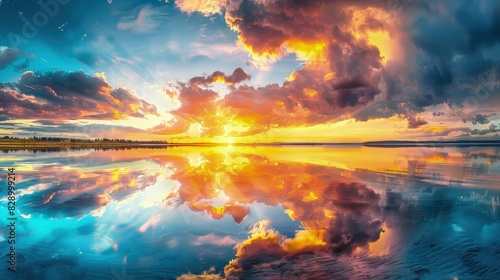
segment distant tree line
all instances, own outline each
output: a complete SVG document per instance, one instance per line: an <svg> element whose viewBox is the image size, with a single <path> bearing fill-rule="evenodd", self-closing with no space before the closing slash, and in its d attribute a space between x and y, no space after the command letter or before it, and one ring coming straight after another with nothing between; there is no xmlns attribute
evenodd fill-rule
<svg viewBox="0 0 500 280"><path fill-rule="evenodd" d="M0 153L6 153L22 151L26 151L34 153L55 153L65 151L85 151L89 150L100 151L122 151L126 150L145 149L166 149L174 147L154 146L135 146L131 147L95 147L91 148L73 147L68 147L64 148L60 147L46 148L37 148L31 149L23 148L4 148L0 149Z"/></svg>
<svg viewBox="0 0 500 280"><path fill-rule="evenodd" d="M47 142L52 142L75 143L122 143L145 144L168 144L168 141L155 140L141 141L137 140L117 139L102 138L90 139L67 138L63 137L39 137L35 136L28 138L22 138L7 136L1 138L7 140L26 141Z"/></svg>

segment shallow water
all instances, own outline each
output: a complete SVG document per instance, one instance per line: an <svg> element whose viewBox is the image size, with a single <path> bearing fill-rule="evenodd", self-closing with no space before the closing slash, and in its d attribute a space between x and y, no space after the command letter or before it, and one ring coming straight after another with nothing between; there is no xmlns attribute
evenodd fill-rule
<svg viewBox="0 0 500 280"><path fill-rule="evenodd" d="M166 149L94 150L43 152L23 151L4 153L0 161L6 178L6 168L15 167L17 187L16 232L16 273L7 271L8 229L4 225L0 230L1 268L0 279L86 279L188 279L200 274L213 275L211 279L388 279L497 279L500 274L500 147L375 148L354 145L350 146L275 146L179 147ZM7 189L2 187L0 216L3 223L7 223Z"/></svg>

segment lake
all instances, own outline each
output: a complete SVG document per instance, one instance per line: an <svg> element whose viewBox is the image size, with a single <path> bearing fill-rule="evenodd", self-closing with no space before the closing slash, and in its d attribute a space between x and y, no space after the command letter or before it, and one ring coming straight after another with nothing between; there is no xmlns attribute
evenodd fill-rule
<svg viewBox="0 0 500 280"><path fill-rule="evenodd" d="M177 147L158 149L19 151L2 153L0 165L3 169L0 213L1 221L8 225L7 168L15 168L16 186L16 251L16 273L8 272L9 228L4 225L0 230L1 267L0 279L114 279L419 279L498 279L500 272L500 147L379 148L357 145L327 146L241 146Z"/></svg>

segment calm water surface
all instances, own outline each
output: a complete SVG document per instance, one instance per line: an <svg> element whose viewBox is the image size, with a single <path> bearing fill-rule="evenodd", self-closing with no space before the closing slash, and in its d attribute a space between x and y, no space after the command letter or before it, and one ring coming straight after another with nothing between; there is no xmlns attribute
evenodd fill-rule
<svg viewBox="0 0 500 280"><path fill-rule="evenodd" d="M6 225L0 228L1 279L330 279L500 279L500 149L487 147L456 148L373 148L358 146L270 147L222 147L180 147L165 149L142 149L115 151L62 151L46 153L29 151L4 152L0 160L0 168L16 168L17 190L17 271L14 277L7 269L8 232ZM5 225L7 218L7 189L2 187L0 217ZM6 183L2 175L2 186Z"/></svg>

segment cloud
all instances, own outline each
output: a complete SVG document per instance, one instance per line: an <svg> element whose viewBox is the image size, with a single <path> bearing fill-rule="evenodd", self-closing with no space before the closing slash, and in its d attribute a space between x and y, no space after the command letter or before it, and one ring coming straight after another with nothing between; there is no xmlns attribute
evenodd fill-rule
<svg viewBox="0 0 500 280"><path fill-rule="evenodd" d="M178 8L183 12L190 14L194 12L198 12L204 14L202 15L209 16L215 14L220 14L225 4L226 0L178 0L174 2Z"/></svg>
<svg viewBox="0 0 500 280"><path fill-rule="evenodd" d="M383 218L378 213L380 196L367 186L356 182L340 182L328 174L325 167L305 168L303 164L287 163L272 164L266 157L247 154L238 156L232 160L219 154L205 153L196 160L184 160L186 164L176 163L176 173L171 177L181 183L176 201L178 205L185 204L193 211L204 212L216 220L230 214L238 225L242 223L251 211L245 205L253 203L262 203L269 206L281 205L292 220L300 221L308 233L298 233L298 239L284 242L278 237L278 244L291 254L295 254L319 248L327 251L348 253L377 239ZM221 164L212 164L217 161Z"/></svg>
<svg viewBox="0 0 500 280"><path fill-rule="evenodd" d="M143 6L139 11L136 18L130 19L130 17L124 17L117 25L118 29L123 30L130 30L136 32L147 32L153 30L161 24L156 20L162 14L157 10L156 10L151 6Z"/></svg>
<svg viewBox="0 0 500 280"><path fill-rule="evenodd" d="M428 122L421 117L419 116L409 116L408 118L407 116L408 124L408 128L413 129L420 127L420 126L428 124Z"/></svg>
<svg viewBox="0 0 500 280"><path fill-rule="evenodd" d="M116 218L129 218L124 210L133 206L146 215L138 215L135 228L145 230L151 226L156 226L163 210L158 208L151 216L137 197L150 191L149 186L165 187L164 179L157 178L160 174L173 172L180 183L178 191L182 203L197 200L205 203L223 191L230 203L248 204L261 202L269 206L281 205L301 229L287 236L272 228L272 221L261 221L254 226L248 237L240 242L231 236L205 233L177 247L183 250L193 243L197 246L230 246L236 244L236 258L225 266L226 279L254 279L307 278L328 279L332 277L360 279L391 275L400 267L412 275L412 269L421 269L421 263L406 264L407 250L400 250L400 245L406 241L424 255L428 254L428 245L450 237L441 235L450 231L428 232L426 227L422 232L413 232L414 238L400 240L400 236L408 236L408 230L423 220L430 221L437 217L439 221L451 220L453 206L470 200L438 186L423 193L419 191L411 192L376 189L356 181L370 181L384 175L394 178L394 161L406 153L400 149L375 151L369 156L365 151L332 153L326 158L324 153L306 153L299 159L295 156L272 152L276 148L269 147L255 154L255 150L241 147L230 153L213 146L202 151L203 158L196 163L186 163L191 156L201 153L199 149L175 149L170 152L147 149L92 153L74 160L75 154L68 153L59 157L42 158L38 157L17 158L16 165L29 163L34 166L34 170L23 171L24 180L31 182L30 186L21 190L19 194L24 204L20 209L25 214L42 212L50 218L82 217L105 205L112 206L105 218L116 225ZM498 156L490 148L461 154L429 151L412 156L408 164L402 163L397 166L421 173L425 166L421 161L440 165L482 159L498 160ZM438 173L425 177L435 183L437 179L447 185L450 178L458 179L455 172L436 169ZM185 275L178 279L222 279L222 275L213 275L216 269L210 269L199 276ZM143 202L158 201L158 205L165 206L164 192L154 192L144 198ZM161 230L158 226L155 233L162 238L155 239L153 244L165 246L166 241L175 241ZM340 163L353 170L346 175L331 167ZM77 233L95 233L94 226L77 228ZM422 235L435 237L417 247L413 243L422 239ZM145 168L145 157L157 163L154 168ZM117 230L130 233L130 222ZM491 203L490 196L479 195L484 203ZM397 169L405 179L406 170ZM408 184L394 180L396 186ZM477 209L484 212L484 205L480 204ZM492 219L482 214L486 222ZM368 169L374 171L369 179ZM361 153L367 160L359 160ZM427 199L417 199L423 194ZM39 174L45 174L42 181Z"/></svg>
<svg viewBox="0 0 500 280"><path fill-rule="evenodd" d="M13 62L15 61L21 56L33 57L33 55L31 55L16 48L11 48L4 46L0 46L0 70L4 69ZM14 67L19 70L19 66ZM28 67L27 66L27 65L23 67L20 69ZM21 64L22 65L26 63L28 62Z"/></svg>
<svg viewBox="0 0 500 280"><path fill-rule="evenodd" d="M213 73L207 77L194 77L188 82L192 85L207 85L216 82L221 82L226 83L229 85L233 85L242 82L246 80L250 80L251 76L246 73L240 66L234 70L232 74L228 76L221 71L217 71Z"/></svg>
<svg viewBox="0 0 500 280"><path fill-rule="evenodd" d="M226 206L259 203L269 206L281 205L292 220L299 222L302 228L291 235L285 235L273 229L271 221L260 221L249 234L248 238L238 243L236 247L236 258L228 263L224 271L227 279L263 278L278 278L283 275L297 278L312 273L321 279L336 271L355 271L356 278L362 278L367 272L374 273L372 263L399 259L398 250L384 243L384 239L399 242L394 237L400 234L395 231L398 226L412 221L397 210L406 207L418 207L417 212L432 215L426 209L429 205L415 205L414 200L407 200L399 193L376 189L356 179L379 174L380 170L394 172L393 159L380 162L380 155L388 152L377 152L368 158L378 159L372 163L360 162L350 151L348 156L338 155L339 162L335 162L334 158L320 158L321 164L303 164L304 160L308 162L318 160L318 155L302 156L299 163L293 163L295 157L272 153L273 148L261 152L267 156L257 155L243 148L237 150L229 157L217 152L217 147L202 153L192 152L199 158L191 160L179 157L175 164L176 170L172 178L180 183L177 203L186 205L192 209L202 209L207 215L218 219L224 212ZM436 164L452 163L459 159L453 154L425 152L397 166L399 174L422 177L422 170L430 168ZM330 166L341 166L352 169L348 178L335 175ZM446 184L455 174L444 172L441 184ZM209 244L209 240L220 240L223 236L211 236L202 238L207 242L200 244ZM382 268L375 274L380 275L389 274L391 270ZM222 196L226 199L223 204L213 199ZM401 157L401 151L394 151L393 157ZM370 170L376 172L370 175L365 172ZM353 256L357 261L353 263Z"/></svg>
<svg viewBox="0 0 500 280"><path fill-rule="evenodd" d="M172 122L168 123L164 122L148 130L148 132L153 134L168 135L179 134L184 132L188 130L190 126L190 122L182 118L178 117Z"/></svg>
<svg viewBox="0 0 500 280"><path fill-rule="evenodd" d="M97 124L75 123L65 123L65 119L56 121L40 120L29 122L10 123L0 122L0 128L12 133L12 135L20 136L22 137L35 135L41 137L60 137L63 135L72 137L95 138L122 138L126 135L131 134L148 133L150 132L141 129L129 126Z"/></svg>
<svg viewBox="0 0 500 280"><path fill-rule="evenodd" d="M473 125L480 124L489 124L489 117L497 115L494 113L492 114L476 114L473 119L472 122Z"/></svg>
<svg viewBox="0 0 500 280"><path fill-rule="evenodd" d="M202 236L198 236L193 244L198 245L209 244L219 246L225 246L236 245L238 242L233 237L229 236L220 237L212 233L210 233L210 234Z"/></svg>
<svg viewBox="0 0 500 280"><path fill-rule="evenodd" d="M171 112L179 120L186 120L190 123L204 123L209 127L215 127L217 121L216 108L216 101L219 96L218 93L210 89L203 89L195 85L181 84L180 83L178 99L182 105L177 109Z"/></svg>
<svg viewBox="0 0 500 280"><path fill-rule="evenodd" d="M488 0L481 3L465 1L431 3L423 0L404 4L396 11L385 1L287 1L242 1L217 2L217 13L219 8L225 10L225 19L228 26L238 33L238 46L249 54L250 65L263 65L271 63L291 54L303 62L302 68L294 71L284 83L252 87L244 86L234 87L220 100L212 99L193 119L202 124L207 135L221 135L225 132L212 126L220 127L230 122L236 122L248 130L236 135L257 134L278 127L305 126L338 121L347 115L359 121L396 116L402 116L408 120L408 128L416 128L428 123L419 116L430 106L443 104L464 108L466 99L482 93L486 88L488 93L495 94L500 80L498 59L485 53L496 53L494 46L499 43L500 20L495 16L500 10L500 3ZM189 82L193 86L206 84L223 76L222 72L217 71L207 77L195 77ZM180 8L187 13L198 11L208 15L212 12L203 12L203 6L192 5L189 10ZM217 111L225 118L216 118L205 115ZM184 106L193 108L190 102L182 104L179 112L185 111ZM202 91L191 86L190 91ZM499 102L491 98L489 102Z"/></svg>
<svg viewBox="0 0 500 280"><path fill-rule="evenodd" d="M249 209L247 206L227 204L223 206L216 206L206 203L195 201L197 202L188 202L187 204L189 208L193 211L198 212L205 212L209 214L212 218L216 219L220 219L224 217L224 216L228 214L232 216L234 220L237 224L241 224L243 220L249 213Z"/></svg>
<svg viewBox="0 0 500 280"><path fill-rule="evenodd" d="M496 125L490 123L487 127L488 128L482 129L472 129L470 132L471 135L485 135L491 133L500 132L500 128L499 130Z"/></svg>
<svg viewBox="0 0 500 280"><path fill-rule="evenodd" d="M337 97L336 101L327 99L327 101L338 104L339 107L343 108L349 106L354 107L358 105L363 105L368 103L373 100L376 95L380 93L379 89L362 80L350 79L352 80L343 81L333 86L334 92Z"/></svg>
<svg viewBox="0 0 500 280"><path fill-rule="evenodd" d="M191 273L183 274L177 277L176 279L179 280L223 280L227 279L219 274L214 274L215 270L215 267L211 267L209 270L205 271L204 270L202 274L196 275Z"/></svg>
<svg viewBox="0 0 500 280"><path fill-rule="evenodd" d="M61 71L40 73L29 71L22 73L18 82L10 83L0 83L1 114L11 118L38 119L65 120L88 119L123 119L129 117L143 117L149 114L157 114L156 107L138 98L125 88L114 88L101 77L87 75L81 71L77 72L65 72Z"/></svg>
<svg viewBox="0 0 500 280"><path fill-rule="evenodd" d="M142 170L129 170L128 167L120 170L111 168L106 168L102 170L84 171L69 167L74 167L75 163L71 157L64 157L54 161L51 165L42 165L34 170L25 174L25 178L31 180L34 184L19 194L26 202L24 209L27 212L42 212L46 215L53 218L68 217L75 217L80 218L99 208L107 205L113 201L120 201L124 198L156 183L159 174ZM80 158L77 165L95 164L96 158L91 155ZM41 183L37 178L38 172L46 172L59 175L47 175ZM97 161L101 164L106 161L112 162L111 158L107 159L105 155Z"/></svg>
<svg viewBox="0 0 500 280"><path fill-rule="evenodd" d="M292 73L293 78L281 85L275 84L258 87L241 86L233 89L221 100L205 104L204 108L215 108L204 112L214 112L216 107L225 118L215 120L202 112L196 116L197 122L202 123L207 130L212 126L223 126L227 120L234 120L248 129L238 135L248 135L264 132L274 127L312 125L337 120L346 112L360 108L372 102L382 91L376 86L380 81L379 74L373 73L382 67L381 56L376 47L338 27L341 24L347 26L355 18L352 11L342 17L337 24L328 22L328 17L317 19L308 14L326 10L333 11L337 4L330 6L326 1L320 1L309 4L300 4L287 1L242 1L240 5L235 4L226 11L226 21L231 28L239 32L240 45L248 51L255 58L272 59L283 56L287 53L294 53L308 63L303 68ZM218 71L208 77L196 77L190 80L191 85L203 84L220 78L223 74ZM370 22L379 20L378 15L365 15L366 30L370 30ZM184 102L179 111L184 111ZM180 88L181 92L186 92L186 88ZM325 22L330 29L324 27Z"/></svg>
<svg viewBox="0 0 500 280"><path fill-rule="evenodd" d="M29 59L26 59L23 63L16 65L14 65L14 70L16 71L20 71L25 69L29 67Z"/></svg>
<svg viewBox="0 0 500 280"><path fill-rule="evenodd" d="M276 231L269 228L269 221L260 221L251 231L251 236L236 246L236 259L232 260L224 269L225 275L230 279L255 277L265 271L275 270L286 265L299 256L313 258L327 254L333 259L333 254L349 254L358 248L364 248L370 243L378 240L382 231L382 219L373 218L378 215L372 210L378 207L380 197L372 190L363 185L355 183L331 183L328 190L335 192L326 200L332 202L335 208L327 228L312 228L306 224L306 229L297 231L294 238L286 238ZM318 207L322 203L310 202ZM326 203L323 209L329 209ZM333 264L321 262L328 266Z"/></svg>

